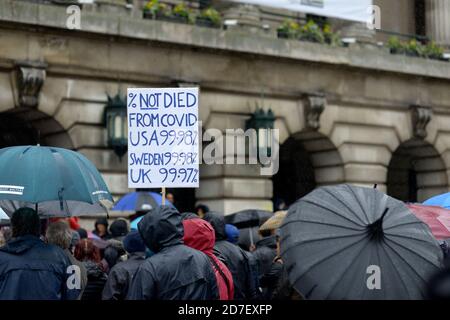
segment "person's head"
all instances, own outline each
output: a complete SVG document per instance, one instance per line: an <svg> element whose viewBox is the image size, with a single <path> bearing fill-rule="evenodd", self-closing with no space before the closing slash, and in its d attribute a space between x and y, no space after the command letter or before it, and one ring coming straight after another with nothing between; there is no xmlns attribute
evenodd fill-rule
<svg viewBox="0 0 450 320"><path fill-rule="evenodd" d="M169 193L166 194L166 198L170 203L174 204L174 196L173 194L169 192Z"/></svg>
<svg viewBox="0 0 450 320"><path fill-rule="evenodd" d="M84 228L80 228L75 231L79 234L80 239L84 239L89 237L88 236L87 230L84 229Z"/></svg>
<svg viewBox="0 0 450 320"><path fill-rule="evenodd" d="M46 235L47 243L55 245L60 247L63 249L69 249L71 244L72 237L72 233L69 226L66 222L62 221L56 221L58 222L51 223L47 229Z"/></svg>
<svg viewBox="0 0 450 320"><path fill-rule="evenodd" d="M207 212L208 213L210 211L208 206L207 206L203 204L200 204L196 206L195 211L200 218L203 218Z"/></svg>
<svg viewBox="0 0 450 320"><path fill-rule="evenodd" d="M164 248L184 243L183 242L183 227L181 214L174 208L169 206L160 206L153 209L142 218L138 225L138 230L146 245L152 252L157 253Z"/></svg>
<svg viewBox="0 0 450 320"><path fill-rule="evenodd" d="M227 242L228 241L234 244L237 244L239 239L239 232L238 228L231 224L226 224L225 227L226 234L227 238Z"/></svg>
<svg viewBox="0 0 450 320"><path fill-rule="evenodd" d="M183 220L184 234L183 238L185 245L208 254L213 254L213 250L215 242L215 235L213 227L206 221L202 219L196 218L192 219L187 219Z"/></svg>
<svg viewBox="0 0 450 320"><path fill-rule="evenodd" d="M215 233L216 241L222 240L226 240L226 235L225 222L223 214L216 212L208 212L204 217L203 219L210 223L214 229Z"/></svg>
<svg viewBox="0 0 450 320"><path fill-rule="evenodd" d="M184 212L180 215L182 216L182 220L191 219L196 219L200 218L197 214L190 212Z"/></svg>
<svg viewBox="0 0 450 320"><path fill-rule="evenodd" d="M80 261L92 261L98 264L101 260L101 256L98 247L96 247L91 239L81 239L78 243L75 248L74 254L75 258L79 260Z"/></svg>
<svg viewBox="0 0 450 320"><path fill-rule="evenodd" d="M109 229L112 237L115 238L123 237L127 235L129 231L129 228L128 223L125 219L121 218L119 218L112 223Z"/></svg>
<svg viewBox="0 0 450 320"><path fill-rule="evenodd" d="M139 230L132 230L123 240L123 244L124 248L128 253L141 252L145 252L146 250L146 246L143 240L138 231Z"/></svg>
<svg viewBox="0 0 450 320"><path fill-rule="evenodd" d="M20 208L14 212L11 218L12 236L13 238L28 235L32 235L38 237L40 236L40 232L41 226L39 217L37 213L34 209L28 208Z"/></svg>
<svg viewBox="0 0 450 320"><path fill-rule="evenodd" d="M108 229L108 222L106 218L99 218L101 219L97 219L95 223L95 229L100 236L102 236L106 234Z"/></svg>

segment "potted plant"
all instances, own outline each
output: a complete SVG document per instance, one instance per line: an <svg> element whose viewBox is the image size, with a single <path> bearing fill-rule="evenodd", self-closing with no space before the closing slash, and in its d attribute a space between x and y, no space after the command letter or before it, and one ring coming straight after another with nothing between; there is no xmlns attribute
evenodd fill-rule
<svg viewBox="0 0 450 320"><path fill-rule="evenodd" d="M434 59L439 60L443 59L444 49L441 47L435 44L436 43L432 41L425 46L424 51L425 56L430 59Z"/></svg>
<svg viewBox="0 0 450 320"><path fill-rule="evenodd" d="M221 26L221 18L220 13L216 10L214 8L210 7L201 11L200 15L196 17L196 24L200 26L210 27L215 28L220 28Z"/></svg>
<svg viewBox="0 0 450 320"><path fill-rule="evenodd" d="M406 44L405 48L406 48L405 52L407 56L416 57L420 57L424 56L424 49L421 43L416 40L417 39L412 39Z"/></svg>
<svg viewBox="0 0 450 320"><path fill-rule="evenodd" d="M390 37L387 44L390 50L390 53L393 54L404 54L405 52L405 46L400 41L397 37L393 36L394 37Z"/></svg>
<svg viewBox="0 0 450 320"><path fill-rule="evenodd" d="M299 29L300 31L300 26L297 22L290 20L285 20L282 25L280 25L277 29L277 34L278 38L286 38L293 39L298 37Z"/></svg>
<svg viewBox="0 0 450 320"><path fill-rule="evenodd" d="M323 31L323 34L325 42L326 43L333 46L342 46L342 42L340 37L338 33L332 31L331 27L329 24L325 24L322 31Z"/></svg>
<svg viewBox="0 0 450 320"><path fill-rule="evenodd" d="M170 15L170 12L167 6L168 5L162 4L158 1L160 0L151 0L146 3L146 4L143 9L143 12L144 18L153 19L161 18L161 17Z"/></svg>
<svg viewBox="0 0 450 320"><path fill-rule="evenodd" d="M307 24L306 24L300 28L299 36L299 40L301 40L319 43L325 43L325 37L322 30L313 20L309 20Z"/></svg>
<svg viewBox="0 0 450 320"><path fill-rule="evenodd" d="M175 22L186 23L191 23L192 21L192 16L191 12L187 6L183 3L180 3L175 6L174 7L172 11L171 20Z"/></svg>

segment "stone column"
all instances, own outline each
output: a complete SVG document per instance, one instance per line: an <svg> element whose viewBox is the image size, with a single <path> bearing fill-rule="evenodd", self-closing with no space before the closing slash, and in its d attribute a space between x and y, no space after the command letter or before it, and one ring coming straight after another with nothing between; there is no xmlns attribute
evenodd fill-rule
<svg viewBox="0 0 450 320"><path fill-rule="evenodd" d="M340 19L336 19L330 18L329 20L331 25L333 26L333 29L339 32L342 38L355 38L359 43L373 44L377 41L375 39L376 31L368 29L366 23L354 22Z"/></svg>
<svg viewBox="0 0 450 320"><path fill-rule="evenodd" d="M427 34L430 38L438 44L443 46L450 47L450 1L446 0L426 0L426 26Z"/></svg>
<svg viewBox="0 0 450 320"><path fill-rule="evenodd" d="M232 21L235 20L237 25L228 25L227 28L230 29L234 29L245 30L254 33L263 33L264 29L263 31L261 20L261 13L259 7L254 5L240 3L236 3L228 1L219 0L215 0L211 2L223 15L224 20Z"/></svg>

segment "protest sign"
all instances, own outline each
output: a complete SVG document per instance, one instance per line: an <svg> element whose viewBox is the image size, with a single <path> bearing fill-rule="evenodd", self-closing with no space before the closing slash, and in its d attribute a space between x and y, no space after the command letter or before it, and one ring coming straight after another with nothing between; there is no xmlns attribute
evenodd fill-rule
<svg viewBox="0 0 450 320"><path fill-rule="evenodd" d="M199 157L198 88L129 88L127 92L128 136L128 188L199 187Z"/></svg>

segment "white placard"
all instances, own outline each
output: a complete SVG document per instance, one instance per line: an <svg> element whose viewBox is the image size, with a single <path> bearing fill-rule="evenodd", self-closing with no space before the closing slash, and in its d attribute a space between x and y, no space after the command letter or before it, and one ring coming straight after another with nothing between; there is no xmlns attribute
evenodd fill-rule
<svg viewBox="0 0 450 320"><path fill-rule="evenodd" d="M278 8L293 11L297 11L317 15L361 22L366 22L371 20L372 13L372 0L232 0L230 1Z"/></svg>
<svg viewBox="0 0 450 320"><path fill-rule="evenodd" d="M128 188L193 187L199 187L199 156L198 88L127 88L128 135Z"/></svg>

